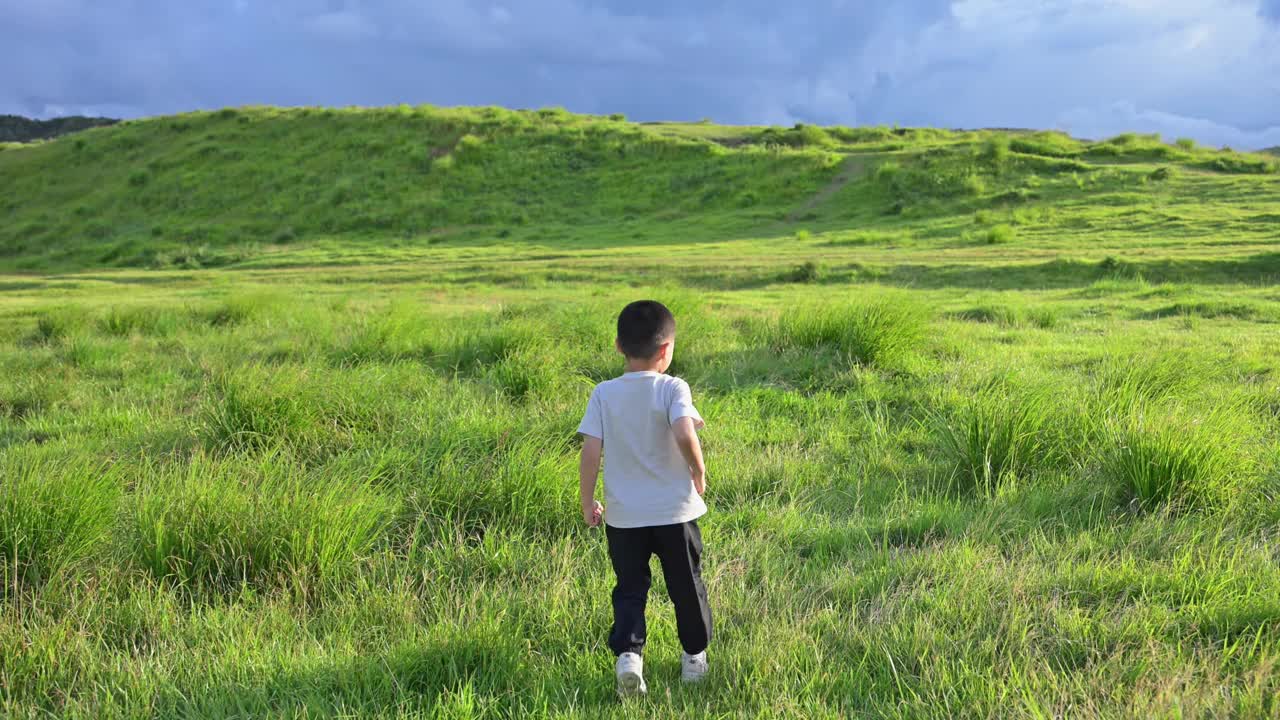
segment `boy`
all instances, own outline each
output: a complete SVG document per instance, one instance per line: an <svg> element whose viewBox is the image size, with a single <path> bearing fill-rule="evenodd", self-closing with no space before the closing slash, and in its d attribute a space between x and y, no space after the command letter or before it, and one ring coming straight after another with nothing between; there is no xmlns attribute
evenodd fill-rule
<svg viewBox="0 0 1280 720"><path fill-rule="evenodd" d="M697 431L705 424L692 402L689 386L682 380L664 374L673 359L676 323L669 309L656 301L638 301L626 306L618 317L616 348L626 359L626 373L595 386L578 430L584 437L580 467L580 498L585 522L594 527L604 520L610 558L617 580L612 596L614 620L608 643L616 656L617 691L621 697L646 693L641 655L646 641L645 606L651 579L649 563L651 553L658 556L676 615L678 634L683 647L682 678L686 683L702 680L708 669L705 651L711 636L711 616L705 587L700 576L702 543L696 519L704 514L705 468ZM594 497L602 450L609 456L604 473L607 512Z"/></svg>

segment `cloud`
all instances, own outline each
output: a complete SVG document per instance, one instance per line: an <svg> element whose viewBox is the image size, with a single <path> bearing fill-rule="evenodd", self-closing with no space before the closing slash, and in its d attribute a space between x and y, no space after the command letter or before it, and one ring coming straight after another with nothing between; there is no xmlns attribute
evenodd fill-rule
<svg viewBox="0 0 1280 720"><path fill-rule="evenodd" d="M1153 131L1158 117L1173 116L1206 120L1204 127L1221 126L1260 131L1276 119L1280 106L1275 77L1280 54L1279 33L1258 23L1254 5L1206 0L1164 0L1157 6L1144 0L1047 1L1016 4L999 0L969 0L955 4L952 18L917 33L903 62L886 63L878 81L856 89L863 121L964 126L1048 127L1079 108L1110 108L1118 104L1147 109L1159 114L1096 112L1093 128L1109 135L1126 130Z"/></svg>
<svg viewBox="0 0 1280 720"><path fill-rule="evenodd" d="M858 0L706 0L432 0L190 0L179 4L144 0L0 0L0 66L12 69L0 86L0 109L39 115L104 107L135 116L241 104L501 104L517 107L562 105L581 112L623 112L636 119L714 119L726 122L896 123L905 125L1065 127L1087 134L1177 130L1207 142L1249 146L1269 140L1280 111L1280 0L921 0L875 3Z"/></svg>
<svg viewBox="0 0 1280 720"><path fill-rule="evenodd" d="M340 11L321 14L304 19L303 25L307 30L321 37L339 40L351 41L377 37L379 33L378 27L366 17L358 13L347 11Z"/></svg>
<svg viewBox="0 0 1280 720"><path fill-rule="evenodd" d="M1200 118L1189 117L1153 110L1144 110L1127 103L1118 103L1109 107L1095 108L1075 108L1061 114L1058 125L1076 136L1093 139L1102 139L1115 133L1116 128L1139 128L1146 132L1160 133L1166 140L1188 137L1210 145L1252 149L1280 146L1280 125L1250 131Z"/></svg>

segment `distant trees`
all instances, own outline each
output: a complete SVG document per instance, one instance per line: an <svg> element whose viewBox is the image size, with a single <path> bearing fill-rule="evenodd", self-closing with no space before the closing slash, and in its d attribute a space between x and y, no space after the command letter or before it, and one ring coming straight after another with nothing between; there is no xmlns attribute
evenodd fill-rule
<svg viewBox="0 0 1280 720"><path fill-rule="evenodd" d="M49 139L94 127L110 125L120 121L115 119L95 117L72 116L42 120L36 120L14 115L0 115L0 142L30 142Z"/></svg>

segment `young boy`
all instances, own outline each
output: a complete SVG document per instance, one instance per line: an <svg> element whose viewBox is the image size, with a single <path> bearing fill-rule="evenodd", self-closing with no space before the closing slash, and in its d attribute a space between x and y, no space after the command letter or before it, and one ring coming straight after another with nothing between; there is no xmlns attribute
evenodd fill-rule
<svg viewBox="0 0 1280 720"><path fill-rule="evenodd" d="M646 639L645 606L651 580L649 556L657 554L676 615L678 634L683 647L682 678L686 683L702 680L708 669L705 651L711 636L711 615L701 573L702 540L696 520L707 511L702 498L706 484L705 464L696 431L704 426L685 381L664 374L673 359L676 323L669 309L656 301L638 301L626 306L618 317L616 348L626 359L626 373L595 386L578 430L584 437L580 467L580 498L585 522L594 527L604 520L610 558L617 580L612 596L614 620L608 643L616 655L617 690L620 696L645 694L642 654ZM604 474L606 507L594 499L602 451L608 454Z"/></svg>

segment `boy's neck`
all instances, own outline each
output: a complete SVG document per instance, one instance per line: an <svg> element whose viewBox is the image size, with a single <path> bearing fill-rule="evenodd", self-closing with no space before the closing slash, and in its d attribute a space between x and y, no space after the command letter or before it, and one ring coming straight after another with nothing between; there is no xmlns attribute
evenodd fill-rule
<svg viewBox="0 0 1280 720"><path fill-rule="evenodd" d="M626 372L660 372L658 367L659 363L656 361L643 359L639 360L630 358L626 358Z"/></svg>

